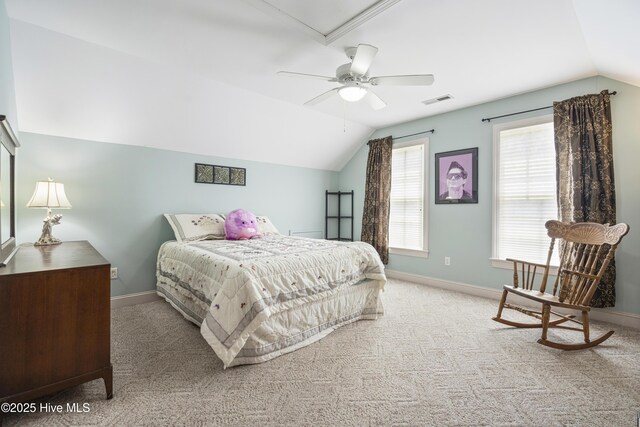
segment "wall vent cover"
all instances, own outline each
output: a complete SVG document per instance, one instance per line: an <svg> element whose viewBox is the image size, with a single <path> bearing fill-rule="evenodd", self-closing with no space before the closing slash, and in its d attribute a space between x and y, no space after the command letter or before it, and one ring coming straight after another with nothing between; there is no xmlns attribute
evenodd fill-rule
<svg viewBox="0 0 640 427"><path fill-rule="evenodd" d="M433 104L439 102L445 101L453 98L450 94L446 94L448 95L445 95L430 99L422 101L423 104L428 105Z"/></svg>

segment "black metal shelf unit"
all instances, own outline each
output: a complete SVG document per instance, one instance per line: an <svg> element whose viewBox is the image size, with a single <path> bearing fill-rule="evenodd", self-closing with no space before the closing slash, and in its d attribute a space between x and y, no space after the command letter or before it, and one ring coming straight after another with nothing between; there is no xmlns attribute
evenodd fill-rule
<svg viewBox="0 0 640 427"><path fill-rule="evenodd" d="M325 207L325 238L328 240L353 241L354 227L353 215L354 209L354 201L353 199L354 191L342 192L344 191L331 192L327 190L326 192ZM350 215L342 215L342 197L345 196L350 198ZM329 215L329 205L330 197L337 197L337 215ZM337 236L333 237L329 237L329 220L337 220ZM348 237L341 234L343 229L341 226L342 220L350 220L350 234Z"/></svg>

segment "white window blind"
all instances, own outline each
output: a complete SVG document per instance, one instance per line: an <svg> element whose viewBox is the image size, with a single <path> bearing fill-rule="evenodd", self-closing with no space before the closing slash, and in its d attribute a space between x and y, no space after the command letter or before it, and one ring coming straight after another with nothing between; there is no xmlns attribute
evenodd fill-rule
<svg viewBox="0 0 640 427"><path fill-rule="evenodd" d="M392 180L390 198L389 242L390 248L397 248L420 251L426 251L425 214L425 156L426 144L421 142L416 144L394 147L392 155Z"/></svg>
<svg viewBox="0 0 640 427"><path fill-rule="evenodd" d="M548 119L543 123L523 126L496 128L496 149L495 204L494 257L499 259L514 258L543 263L546 261L550 239L547 235L544 225L548 219L557 219L555 154L553 128L553 123ZM551 264L558 265L558 259L556 255Z"/></svg>

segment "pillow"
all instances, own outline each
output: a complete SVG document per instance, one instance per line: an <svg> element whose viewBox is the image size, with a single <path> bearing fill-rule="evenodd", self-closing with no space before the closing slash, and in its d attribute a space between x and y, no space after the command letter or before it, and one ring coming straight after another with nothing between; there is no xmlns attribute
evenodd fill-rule
<svg viewBox="0 0 640 427"><path fill-rule="evenodd" d="M267 235L280 234L276 228L271 222L268 217L264 216L256 216L257 224L258 231L260 235Z"/></svg>
<svg viewBox="0 0 640 427"><path fill-rule="evenodd" d="M164 214L174 232L177 242L186 242L199 240L216 239L225 239L224 223L224 219L221 215L215 214Z"/></svg>

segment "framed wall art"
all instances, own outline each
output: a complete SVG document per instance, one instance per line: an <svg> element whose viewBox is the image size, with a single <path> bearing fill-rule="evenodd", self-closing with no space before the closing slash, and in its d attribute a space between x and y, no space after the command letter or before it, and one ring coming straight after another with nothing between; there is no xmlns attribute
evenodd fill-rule
<svg viewBox="0 0 640 427"><path fill-rule="evenodd" d="M478 147L440 153L435 153L435 204L442 204L478 203L478 169L477 165Z"/></svg>
<svg viewBox="0 0 640 427"><path fill-rule="evenodd" d="M229 185L246 186L246 170L245 168L195 163L195 182L199 183L218 184Z"/></svg>

